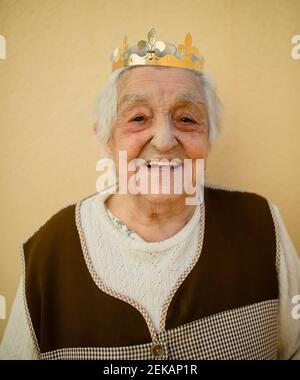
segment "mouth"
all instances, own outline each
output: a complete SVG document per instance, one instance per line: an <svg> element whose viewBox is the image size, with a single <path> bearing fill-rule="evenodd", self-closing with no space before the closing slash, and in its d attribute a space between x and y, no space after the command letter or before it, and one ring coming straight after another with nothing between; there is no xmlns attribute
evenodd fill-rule
<svg viewBox="0 0 300 380"><path fill-rule="evenodd" d="M149 169L154 168L167 168L174 169L182 165L182 161L179 159L174 159L170 160L166 159L152 159L147 161L146 162L145 164Z"/></svg>

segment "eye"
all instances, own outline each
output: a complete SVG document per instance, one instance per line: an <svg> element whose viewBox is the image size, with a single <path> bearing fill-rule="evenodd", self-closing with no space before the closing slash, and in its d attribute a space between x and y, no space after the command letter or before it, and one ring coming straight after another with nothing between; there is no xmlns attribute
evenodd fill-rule
<svg viewBox="0 0 300 380"><path fill-rule="evenodd" d="M187 117L181 117L180 120L181 121L185 123L194 122L193 120Z"/></svg>
<svg viewBox="0 0 300 380"><path fill-rule="evenodd" d="M140 115L137 116L132 119L132 121L141 122L145 120L144 116Z"/></svg>

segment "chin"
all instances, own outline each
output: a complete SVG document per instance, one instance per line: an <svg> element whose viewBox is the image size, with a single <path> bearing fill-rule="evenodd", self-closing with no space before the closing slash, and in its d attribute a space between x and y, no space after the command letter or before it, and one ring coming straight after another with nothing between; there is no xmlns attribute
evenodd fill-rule
<svg viewBox="0 0 300 380"><path fill-rule="evenodd" d="M156 203L162 203L175 202L183 200L184 202L186 195L184 194L139 194L138 196L142 197L142 198L148 202Z"/></svg>

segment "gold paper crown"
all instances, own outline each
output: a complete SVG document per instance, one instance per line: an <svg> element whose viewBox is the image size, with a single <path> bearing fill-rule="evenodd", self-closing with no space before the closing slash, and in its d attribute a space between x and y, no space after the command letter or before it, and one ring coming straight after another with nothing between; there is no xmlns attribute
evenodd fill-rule
<svg viewBox="0 0 300 380"><path fill-rule="evenodd" d="M122 47L115 49L111 55L112 65L112 71L125 66L142 65L153 65L186 68L196 70L200 70L203 68L204 60L202 56L201 57L197 48L192 46L192 37L190 33L186 33L185 44L179 44L177 49L175 45L162 41L157 40L155 30L153 27L148 33L147 37L148 41L142 40L137 43L137 45L129 48L127 41L127 36L125 36Z"/></svg>

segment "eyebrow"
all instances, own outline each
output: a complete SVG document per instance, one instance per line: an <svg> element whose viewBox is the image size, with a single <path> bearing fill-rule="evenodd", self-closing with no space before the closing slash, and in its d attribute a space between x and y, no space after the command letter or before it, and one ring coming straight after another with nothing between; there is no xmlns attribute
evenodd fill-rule
<svg viewBox="0 0 300 380"><path fill-rule="evenodd" d="M118 103L118 105L119 107L126 103L130 104L139 103L144 103L148 102L149 98L146 95L142 94L127 94L122 97Z"/></svg>
<svg viewBox="0 0 300 380"><path fill-rule="evenodd" d="M119 107L125 104L138 104L142 103L144 104L149 102L150 98L145 94L127 94L122 97L118 103L118 107ZM205 102L200 98L189 92L185 92L183 93L179 93L175 98L175 103L181 103L188 104L192 105L199 104L205 105Z"/></svg>

